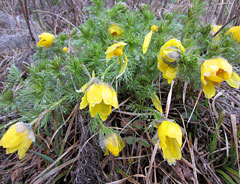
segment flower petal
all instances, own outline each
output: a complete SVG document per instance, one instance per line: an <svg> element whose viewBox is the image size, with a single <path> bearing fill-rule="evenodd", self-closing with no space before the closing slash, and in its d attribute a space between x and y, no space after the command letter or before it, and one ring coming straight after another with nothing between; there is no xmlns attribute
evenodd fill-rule
<svg viewBox="0 0 240 184"><path fill-rule="evenodd" d="M23 141L19 147L18 151L19 159L22 159L25 155L27 151L31 145L32 144L32 140L25 136Z"/></svg>
<svg viewBox="0 0 240 184"><path fill-rule="evenodd" d="M151 99L155 107L159 112L163 113L163 112L160 100L159 99L155 92L154 91L151 95Z"/></svg>
<svg viewBox="0 0 240 184"><path fill-rule="evenodd" d="M102 89L101 85L97 84L99 83L95 83L91 85L86 93L87 93L87 99L88 103L92 106L96 106L95 105L100 103L102 100Z"/></svg>
<svg viewBox="0 0 240 184"><path fill-rule="evenodd" d="M209 98L213 97L215 94L215 90L214 83L210 81L208 81L206 85L203 85L203 90L206 97Z"/></svg>
<svg viewBox="0 0 240 184"><path fill-rule="evenodd" d="M177 73L177 70L174 68L170 66L169 66L166 71L165 73L165 77L164 78L168 79L168 83L170 84L175 77Z"/></svg>
<svg viewBox="0 0 240 184"><path fill-rule="evenodd" d="M225 81L232 87L238 89L240 86L240 78L238 74L234 72L233 71L231 78Z"/></svg>
<svg viewBox="0 0 240 184"><path fill-rule="evenodd" d="M107 84L103 83L101 86L102 90L102 97L105 104L109 105L113 103L113 92L109 86Z"/></svg>
<svg viewBox="0 0 240 184"><path fill-rule="evenodd" d="M80 109L85 109L83 108L87 107L88 103L87 98L87 91L82 98L82 100L80 104Z"/></svg>
<svg viewBox="0 0 240 184"><path fill-rule="evenodd" d="M151 30L145 37L142 47L143 51L143 54L145 54L148 49L148 47L150 43L152 35L153 32Z"/></svg>

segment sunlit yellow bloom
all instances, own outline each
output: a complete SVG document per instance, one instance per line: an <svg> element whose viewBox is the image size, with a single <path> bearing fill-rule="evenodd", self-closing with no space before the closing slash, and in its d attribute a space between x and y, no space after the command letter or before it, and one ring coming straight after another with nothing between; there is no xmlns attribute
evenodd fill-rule
<svg viewBox="0 0 240 184"><path fill-rule="evenodd" d="M110 114L112 106L115 108L118 108L118 104L117 95L116 91L109 85L105 83L98 80L99 79L94 78L93 81L90 82L84 85L80 91L81 92L85 91L85 93L83 97L80 105L80 109L82 109L88 106L89 104L89 110L92 117L95 117L98 113L104 122Z"/></svg>
<svg viewBox="0 0 240 184"><path fill-rule="evenodd" d="M223 26L221 25L212 25L212 29L211 33L212 37L215 33L219 31L219 29ZM215 37L216 42L217 41L220 40L219 34L218 33Z"/></svg>
<svg viewBox="0 0 240 184"><path fill-rule="evenodd" d="M226 81L230 86L235 88L239 88L239 85L240 79L238 75L232 71L232 67L228 62L226 59L222 58L219 57L219 58L212 59L204 61L204 62L201 67L201 81L203 84L203 90L207 98L210 98L214 96L215 94L215 85L220 87L220 83L224 81Z"/></svg>
<svg viewBox="0 0 240 184"><path fill-rule="evenodd" d="M68 51L68 48L67 47L63 47L63 51L66 52Z"/></svg>
<svg viewBox="0 0 240 184"><path fill-rule="evenodd" d="M109 34L113 37L118 36L123 36L124 34L124 32L120 26L114 23L113 23L109 26L108 30Z"/></svg>
<svg viewBox="0 0 240 184"><path fill-rule="evenodd" d="M167 159L169 164L171 164L175 163L176 160L180 160L181 159L181 155L182 137L182 132L180 127L177 123L168 121L163 121L159 127L158 128L158 136L160 140L160 142L159 147L162 149L163 153L164 159Z"/></svg>
<svg viewBox="0 0 240 184"><path fill-rule="evenodd" d="M49 47L54 43L54 39L55 39L53 34L47 33L43 33L37 37L41 38L40 39L40 40L37 44L37 46L42 47Z"/></svg>
<svg viewBox="0 0 240 184"><path fill-rule="evenodd" d="M159 28L155 25L152 25L151 28L151 30L145 37L143 45L142 44L143 54L145 54L147 52L149 45L151 41L151 38L154 31L155 33L158 29Z"/></svg>
<svg viewBox="0 0 240 184"><path fill-rule="evenodd" d="M182 54L183 53L185 52L185 48L184 48L179 40L175 39L172 39L168 41L161 47L160 52L160 53L158 56L158 69L163 73L163 77L168 80L169 85L175 77L177 73L177 71L175 67L176 63L180 58Z"/></svg>
<svg viewBox="0 0 240 184"><path fill-rule="evenodd" d="M108 63L109 59L115 56L119 56L118 57L123 55L123 47L127 45L127 44L122 41L120 42L119 42L115 44L111 45L113 46L108 47L107 51L104 53L107 54L107 61Z"/></svg>
<svg viewBox="0 0 240 184"><path fill-rule="evenodd" d="M34 134L30 125L22 122L19 122L11 126L3 136L0 141L0 146L3 146L1 147L6 148L6 153L8 154L18 151L19 159L21 159L25 156L28 149L31 146L32 142L35 142L35 138Z"/></svg>
<svg viewBox="0 0 240 184"><path fill-rule="evenodd" d="M105 155L109 155L109 151L110 152L115 156L118 156L121 151L125 146L125 144L123 140L121 140L121 138L118 134L114 133L112 133L112 134L108 136L108 137L104 139L104 146L106 150Z"/></svg>
<svg viewBox="0 0 240 184"><path fill-rule="evenodd" d="M240 26L235 26L233 27L226 32L226 34L228 34L232 33L233 35L233 39L236 39L239 44L240 42Z"/></svg>

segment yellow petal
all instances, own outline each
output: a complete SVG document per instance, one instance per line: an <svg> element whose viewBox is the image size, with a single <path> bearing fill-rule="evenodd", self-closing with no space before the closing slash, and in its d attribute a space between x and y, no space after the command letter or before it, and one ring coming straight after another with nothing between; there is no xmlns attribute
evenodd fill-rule
<svg viewBox="0 0 240 184"><path fill-rule="evenodd" d="M240 78L238 74L234 72L233 71L231 78L225 81L232 87L238 89L240 86Z"/></svg>
<svg viewBox="0 0 240 184"><path fill-rule="evenodd" d="M106 143L106 149L111 152L114 156L118 156L120 152L123 148L125 145L123 141L121 141L119 135L118 135L115 133L112 134L108 137L107 138L105 141Z"/></svg>
<svg viewBox="0 0 240 184"><path fill-rule="evenodd" d="M145 37L144 42L142 46L143 52L144 55L148 49L148 47L150 43L152 35L153 32L151 30Z"/></svg>
<svg viewBox="0 0 240 184"><path fill-rule="evenodd" d="M91 117L95 117L99 111L99 104L97 104L94 106L89 105L89 109Z"/></svg>
<svg viewBox="0 0 240 184"><path fill-rule="evenodd" d="M87 93L87 99L88 103L92 106L96 106L95 105L100 103L102 100L102 89L101 85L97 84L99 83L95 83L91 85L86 93Z"/></svg>
<svg viewBox="0 0 240 184"><path fill-rule="evenodd" d="M206 85L203 85L203 91L206 97L209 98L213 97L215 94L215 90L214 83L210 81L209 82L208 81Z"/></svg>
<svg viewBox="0 0 240 184"><path fill-rule="evenodd" d="M127 67L128 61L128 59L126 55L125 54L125 59L124 64L121 69L118 76L115 78L119 78L125 71Z"/></svg>
<svg viewBox="0 0 240 184"><path fill-rule="evenodd" d="M25 136L23 141L19 147L18 151L19 159L22 159L25 155L27 151L31 145L32 144L32 140L31 140L26 136Z"/></svg>
<svg viewBox="0 0 240 184"><path fill-rule="evenodd" d="M83 108L87 107L88 103L87 98L87 91L82 98L82 100L80 104L80 109L85 109Z"/></svg>
<svg viewBox="0 0 240 184"><path fill-rule="evenodd" d="M163 112L160 100L159 99L155 92L154 91L151 95L151 99L155 107L159 112L163 113Z"/></svg>
<svg viewBox="0 0 240 184"><path fill-rule="evenodd" d="M107 119L111 112L111 105L107 105L102 102L103 103L98 104L99 112L98 110L101 119L103 120L101 121L105 121Z"/></svg>
<svg viewBox="0 0 240 184"><path fill-rule="evenodd" d="M110 59L114 56L114 52L110 52L109 54L108 52L106 58L107 56L107 64L109 60Z"/></svg>
<svg viewBox="0 0 240 184"><path fill-rule="evenodd" d="M234 39L238 40L236 41L240 43L240 26L235 26L231 28L231 29L226 32L226 34L228 34L232 33L233 35L233 39Z"/></svg>
<svg viewBox="0 0 240 184"><path fill-rule="evenodd" d="M162 56L158 55L158 68L162 73L166 73L165 72L169 66L168 64L164 63L164 62L161 57Z"/></svg>
<svg viewBox="0 0 240 184"><path fill-rule="evenodd" d="M23 140L23 136L25 136L21 133L23 132L18 132L17 134L16 129L16 127L15 129L16 123L14 126L13 124L3 136L0 141L0 146L3 146L5 148L14 148L18 146Z"/></svg>
<svg viewBox="0 0 240 184"><path fill-rule="evenodd" d="M115 90L113 89L112 88L113 94L112 106L117 109L118 107L118 103L117 94Z"/></svg>
<svg viewBox="0 0 240 184"><path fill-rule="evenodd" d="M169 163L169 164L173 164L176 160L180 160L181 158L181 148L178 143L176 139L175 138L171 138L167 137L166 139L166 143L167 147L164 149L163 150L163 154L164 158L168 158L167 159Z"/></svg>
<svg viewBox="0 0 240 184"><path fill-rule="evenodd" d="M109 86L107 84L103 83L101 87L102 87L102 97L105 104L109 105L113 103L113 92Z"/></svg>
<svg viewBox="0 0 240 184"><path fill-rule="evenodd" d="M10 154L13 153L19 149L19 144L18 146L11 148L7 148L6 150L6 154Z"/></svg>
<svg viewBox="0 0 240 184"><path fill-rule="evenodd" d="M170 84L175 77L177 73L177 70L174 68L170 66L169 66L164 74L165 77L163 77L167 79L169 84Z"/></svg>
<svg viewBox="0 0 240 184"><path fill-rule="evenodd" d="M79 92L84 92L90 85L92 83L89 82L85 84L80 88L82 89L76 91L78 92L81 93Z"/></svg>

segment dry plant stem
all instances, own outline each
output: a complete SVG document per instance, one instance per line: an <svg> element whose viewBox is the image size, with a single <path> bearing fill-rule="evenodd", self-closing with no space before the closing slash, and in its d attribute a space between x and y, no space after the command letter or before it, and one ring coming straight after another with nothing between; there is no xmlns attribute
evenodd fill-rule
<svg viewBox="0 0 240 184"><path fill-rule="evenodd" d="M151 161L149 167L148 173L146 177L146 182L149 184L153 181L150 181L151 172L154 160L155 160L155 155L156 157L157 150L159 146L160 141L158 140L157 144L155 144L153 152L151 159ZM166 111L166 115L165 117L167 118L169 113L171 101L172 96L172 92L174 83L174 81L172 81L171 84L170 90L168 94L167 101L166 109L165 113Z"/></svg>
<svg viewBox="0 0 240 184"><path fill-rule="evenodd" d="M33 42L34 40L35 42L35 40L32 33L29 22L29 18L27 8L27 4L26 0L24 0L24 2L23 4L23 0L19 0L19 2L21 6L21 8L23 12L25 20L26 21L30 36L31 36ZM25 3L25 7L24 5Z"/></svg>
<svg viewBox="0 0 240 184"><path fill-rule="evenodd" d="M190 138L189 145L189 149L192 161L193 169L194 180L194 184L198 184L197 170L195 160L193 147L191 139Z"/></svg>
<svg viewBox="0 0 240 184"><path fill-rule="evenodd" d="M238 144L237 129L237 123L236 116L235 114L231 114L230 118L231 116L232 129L232 133L233 139L235 146L236 153L237 163L239 175L240 177L240 168L239 159Z"/></svg>
<svg viewBox="0 0 240 184"><path fill-rule="evenodd" d="M55 13L47 11L39 10L34 10L34 12L38 12L45 13L49 14L54 15L62 19L71 25L76 29L79 31L77 32L81 32L76 26L69 21L63 17Z"/></svg>
<svg viewBox="0 0 240 184"><path fill-rule="evenodd" d="M237 14L237 15L234 16L221 27L212 37L214 37L225 27L232 21L237 18L240 14L240 10Z"/></svg>
<svg viewBox="0 0 240 184"><path fill-rule="evenodd" d="M45 28L43 27L41 22L40 19L38 12L36 12L36 16L39 24L42 29L45 30ZM36 0L33 0L34 9L37 10L37 5L35 1Z"/></svg>
<svg viewBox="0 0 240 184"><path fill-rule="evenodd" d="M195 104L193 109L187 122L187 126L188 128L188 124L191 120L193 114L197 105L203 90L203 86L200 90L199 95L198 93L198 97Z"/></svg>

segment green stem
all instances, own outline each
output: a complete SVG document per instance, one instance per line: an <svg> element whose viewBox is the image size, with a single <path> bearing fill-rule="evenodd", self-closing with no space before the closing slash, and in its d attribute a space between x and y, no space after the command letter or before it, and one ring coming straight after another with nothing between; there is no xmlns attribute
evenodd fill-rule
<svg viewBox="0 0 240 184"><path fill-rule="evenodd" d="M112 64L108 66L102 75L101 80L102 81L103 81L105 76L109 71L114 64L113 62Z"/></svg>

